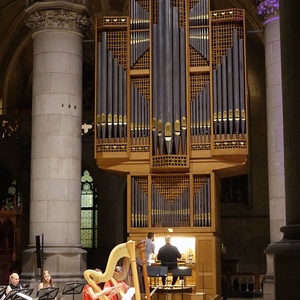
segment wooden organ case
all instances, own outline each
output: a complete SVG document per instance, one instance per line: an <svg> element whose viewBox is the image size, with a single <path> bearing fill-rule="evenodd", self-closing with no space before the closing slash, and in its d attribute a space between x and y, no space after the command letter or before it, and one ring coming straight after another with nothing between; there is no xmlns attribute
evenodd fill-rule
<svg viewBox="0 0 300 300"><path fill-rule="evenodd" d="M172 227L173 235L195 237L195 262L192 280L195 285L195 290L212 296L220 294L220 263L221 251L219 231L219 178L247 173L248 138L245 42L245 19L244 10L235 8L211 12L209 0L130 0L129 16L103 17L96 19L96 116L95 155L99 169L127 173L128 231L131 240L144 239L148 231L152 231L163 236L168 233L167 229Z"/></svg>

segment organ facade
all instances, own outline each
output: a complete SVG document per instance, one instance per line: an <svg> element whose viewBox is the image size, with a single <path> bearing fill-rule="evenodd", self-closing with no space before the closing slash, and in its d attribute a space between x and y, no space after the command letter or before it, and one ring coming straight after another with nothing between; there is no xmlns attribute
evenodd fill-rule
<svg viewBox="0 0 300 300"><path fill-rule="evenodd" d="M218 11L211 11L209 0L130 0L129 16L103 17L96 20L95 36L96 62L96 77L95 156L100 169L127 174L127 230L130 239L137 241L144 238L149 230L162 237L171 231L172 236L194 238L192 283L196 292L204 291L208 295L214 296L221 293L220 278L221 245L219 219L220 178L247 173L248 141L246 64L245 53L245 21L244 10L235 8Z"/></svg>

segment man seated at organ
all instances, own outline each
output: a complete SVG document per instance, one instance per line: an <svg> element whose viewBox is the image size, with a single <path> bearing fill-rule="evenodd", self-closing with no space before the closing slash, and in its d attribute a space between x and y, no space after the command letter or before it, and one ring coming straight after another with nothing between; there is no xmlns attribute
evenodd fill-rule
<svg viewBox="0 0 300 300"><path fill-rule="evenodd" d="M160 248L158 252L157 259L161 261L161 266L166 266L168 267L168 271L170 271L178 267L178 263L177 260L181 258L181 254L176 246L172 245L171 244L171 235L170 237L169 235L165 237L165 245ZM176 282L178 278L178 276L173 276L172 283L173 286ZM166 276L162 276L162 282L164 286L166 281Z"/></svg>

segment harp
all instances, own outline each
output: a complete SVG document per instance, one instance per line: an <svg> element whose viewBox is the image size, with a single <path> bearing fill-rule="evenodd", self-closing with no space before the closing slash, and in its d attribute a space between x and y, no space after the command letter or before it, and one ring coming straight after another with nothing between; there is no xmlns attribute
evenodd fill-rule
<svg viewBox="0 0 300 300"><path fill-rule="evenodd" d="M110 253L104 273L100 273L95 270L91 270L89 269L84 272L84 276L89 285L92 287L95 293L102 291L98 285L98 284L110 281L113 285L117 285L117 282L125 280L129 288L134 288L135 292L132 298L135 300L141 300L141 293L140 284L143 284L145 288L145 293L148 299L150 299L150 295L146 265L145 250L145 242L141 242L136 245L134 241L128 241L128 242L117 245ZM143 281L142 283L139 275L138 271L137 258L141 264ZM99 297L100 300L110 300L109 296L104 294ZM125 292L120 290L118 293L119 295L119 299L121 299L125 296ZM116 268L121 263L122 265L122 272L115 272ZM133 289L130 289L131 294Z"/></svg>

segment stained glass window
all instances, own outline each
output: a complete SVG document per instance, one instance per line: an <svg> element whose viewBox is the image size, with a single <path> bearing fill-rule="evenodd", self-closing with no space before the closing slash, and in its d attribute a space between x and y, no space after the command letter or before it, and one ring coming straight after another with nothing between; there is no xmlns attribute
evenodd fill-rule
<svg viewBox="0 0 300 300"><path fill-rule="evenodd" d="M97 248L97 236L98 224L97 203L97 195L95 190L94 185L93 179L90 174L86 169L81 178L81 244L83 248Z"/></svg>

